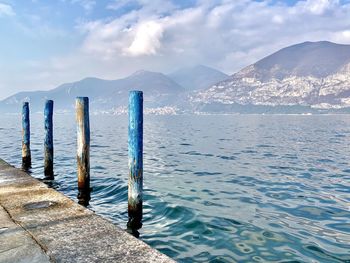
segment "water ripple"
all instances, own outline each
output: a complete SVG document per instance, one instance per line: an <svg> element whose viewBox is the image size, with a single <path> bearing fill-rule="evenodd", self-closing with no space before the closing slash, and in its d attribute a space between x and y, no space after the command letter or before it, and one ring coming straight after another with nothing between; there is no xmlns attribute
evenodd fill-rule
<svg viewBox="0 0 350 263"><path fill-rule="evenodd" d="M350 161L350 120L347 115L336 116L280 116L236 115L232 116L146 116L144 132L144 218L140 238L152 246L181 262L350 262ZM127 155L127 116L91 116L91 185L93 189L89 208L125 229L127 220L127 178L128 174ZM49 183L55 188L77 201L75 115L56 115L55 120L55 181ZM17 166L21 166L21 130L18 116L0 116L0 157ZM32 115L32 154L33 161L32 176L43 178L43 117L37 113Z"/></svg>

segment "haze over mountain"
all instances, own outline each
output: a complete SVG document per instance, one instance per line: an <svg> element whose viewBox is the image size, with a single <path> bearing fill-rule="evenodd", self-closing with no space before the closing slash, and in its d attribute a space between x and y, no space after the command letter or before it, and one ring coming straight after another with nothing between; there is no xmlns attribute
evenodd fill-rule
<svg viewBox="0 0 350 263"><path fill-rule="evenodd" d="M46 99L53 99L55 102L55 110L74 110L75 101L75 97L80 96L88 96L90 99L91 110L111 110L120 107L126 107L128 102L128 91L137 89L144 91L144 102L145 108L152 108L177 105L186 100L187 90L170 78L170 77L158 72L153 72L140 70L125 78L114 80L106 80L95 78L86 78L76 82L63 84L53 90L45 91L21 92L7 98L0 102L0 110L7 112L19 112L22 102L29 101L30 105L32 111L42 111L44 103ZM212 76L218 75L225 76L227 75L209 67L199 66L197 72L192 80L189 75L184 74L185 82L192 83L198 83L199 78L201 87L208 87L212 84L213 80ZM178 75L176 79L182 83L182 78Z"/></svg>
<svg viewBox="0 0 350 263"><path fill-rule="evenodd" d="M306 42L284 48L271 55L266 57L234 74L228 79L218 83L209 88L194 95L191 99L192 103L196 104L198 109L209 111L213 110L218 111L234 111L243 105L246 107L251 106L303 106L318 109L333 109L350 107L350 45L342 45L324 41L319 42Z"/></svg>
<svg viewBox="0 0 350 263"><path fill-rule="evenodd" d="M168 75L172 79L183 87L188 91L192 91L205 89L214 84L221 81L228 79L229 75L215 69L205 66L201 65L197 65L192 67L184 68L178 70Z"/></svg>

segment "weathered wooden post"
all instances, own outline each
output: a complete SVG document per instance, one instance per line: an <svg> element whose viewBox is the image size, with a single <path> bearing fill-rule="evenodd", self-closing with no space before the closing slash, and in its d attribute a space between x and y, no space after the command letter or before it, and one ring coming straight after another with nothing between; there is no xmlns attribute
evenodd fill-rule
<svg viewBox="0 0 350 263"><path fill-rule="evenodd" d="M29 105L28 101L23 103L22 112L22 167L23 169L27 169L31 167L31 161L30 140L30 124L29 109Z"/></svg>
<svg viewBox="0 0 350 263"><path fill-rule="evenodd" d="M77 131L77 163L78 189L79 193L78 195L79 203L87 205L90 199L90 137L89 114L89 101L88 97L76 97L76 109Z"/></svg>
<svg viewBox="0 0 350 263"><path fill-rule="evenodd" d="M53 106L54 102L51 100L47 100L45 104L44 115L45 134L44 149L45 158L44 163L44 171L45 177L49 179L53 179L54 178L53 167L53 158L54 154L53 147Z"/></svg>
<svg viewBox="0 0 350 263"><path fill-rule="evenodd" d="M142 225L142 212L143 190L143 95L142 91L131 91L129 94L129 115L128 138L128 162L129 168L128 191L128 214L129 218L128 225L129 227L139 229Z"/></svg>

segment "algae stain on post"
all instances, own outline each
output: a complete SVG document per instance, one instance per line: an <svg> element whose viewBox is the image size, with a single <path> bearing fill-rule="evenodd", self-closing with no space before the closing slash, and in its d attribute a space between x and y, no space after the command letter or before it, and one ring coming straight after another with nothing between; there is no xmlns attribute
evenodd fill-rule
<svg viewBox="0 0 350 263"><path fill-rule="evenodd" d="M31 161L30 140L30 124L29 109L29 105L28 101L23 103L22 112L22 167L23 169L27 169L31 167Z"/></svg>
<svg viewBox="0 0 350 263"><path fill-rule="evenodd" d="M44 147L44 153L45 157L44 166L44 171L45 177L49 179L54 179L53 166L54 151L53 146L53 106L54 102L51 100L47 100L45 104L44 113L45 136Z"/></svg>
<svg viewBox="0 0 350 263"><path fill-rule="evenodd" d="M78 187L79 193L78 195L79 203L86 205L88 205L88 201L90 200L90 135L89 112L89 101L88 97L76 97L76 110L77 132L77 167Z"/></svg>
<svg viewBox="0 0 350 263"><path fill-rule="evenodd" d="M129 217L128 226L132 228L140 228L142 225L142 213L143 191L143 95L142 91L131 91L129 94L129 116L128 139L128 162L129 168L128 191L128 213Z"/></svg>

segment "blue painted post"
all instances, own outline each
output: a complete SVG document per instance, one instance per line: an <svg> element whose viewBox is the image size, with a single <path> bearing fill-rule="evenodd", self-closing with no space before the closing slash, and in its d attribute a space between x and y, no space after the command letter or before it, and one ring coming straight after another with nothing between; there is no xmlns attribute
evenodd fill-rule
<svg viewBox="0 0 350 263"><path fill-rule="evenodd" d="M53 147L53 106L54 102L51 100L47 100L45 104L44 115L45 134L44 149L45 158L44 165L44 172L45 176L49 179L53 179L54 178L53 167L53 158L54 154Z"/></svg>
<svg viewBox="0 0 350 263"><path fill-rule="evenodd" d="M142 91L131 91L129 94L129 116L128 139L128 160L129 170L128 193L128 212L129 218L128 225L129 227L139 229L142 225L142 213L143 191L143 95Z"/></svg>
<svg viewBox="0 0 350 263"><path fill-rule="evenodd" d="M30 126L29 109L29 105L28 101L23 103L22 112L22 168L27 169L31 167L31 160L30 141Z"/></svg>
<svg viewBox="0 0 350 263"><path fill-rule="evenodd" d="M89 101L88 97L76 97L76 110L77 132L77 167L78 187L79 193L78 195L79 203L87 205L90 198L90 136L89 113Z"/></svg>

